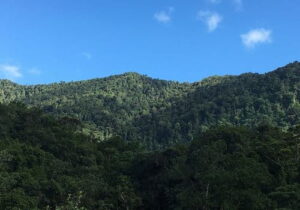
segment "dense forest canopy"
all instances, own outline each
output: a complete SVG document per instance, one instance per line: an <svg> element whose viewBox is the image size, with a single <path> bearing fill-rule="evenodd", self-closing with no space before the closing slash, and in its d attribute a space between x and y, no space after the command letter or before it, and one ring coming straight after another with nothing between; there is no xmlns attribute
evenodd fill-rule
<svg viewBox="0 0 300 210"><path fill-rule="evenodd" d="M195 135L216 125L255 126L265 122L284 128L295 125L299 122L300 116L300 62L295 62L286 66L265 74L248 73L237 76L213 76L196 83L181 83L154 79L135 73L130 73L99 79L67 83L63 82L46 85L33 85L25 86L16 84L6 80L0 80L0 102L5 103L17 101L33 106L39 107L45 111L60 116L68 116L82 120L85 124L85 131L92 134L101 140L117 135L126 140L134 139L144 143L149 148L160 148L179 142L191 141Z"/></svg>
<svg viewBox="0 0 300 210"><path fill-rule="evenodd" d="M135 73L131 73L99 79L85 81L45 85L23 86L2 79L0 83L0 209L52 209L63 210L67 209L136 210L170 209L185 210L219 210L300 209L300 78L300 63L296 62L266 74L249 73L238 76L211 77L195 83L182 83L152 79Z"/></svg>
<svg viewBox="0 0 300 210"><path fill-rule="evenodd" d="M294 127L287 131L267 125L262 125L256 128L252 128L223 126L208 130L195 138L190 143L182 144L177 144L165 150L148 152L142 145L134 141L127 142L117 137L101 141L80 132L81 122L75 119L64 117L57 119L35 108L27 108L21 104L12 103L8 105L0 105L0 209L80 209L127 210L180 209L184 210L197 209L251 210L270 209L300 209L300 127Z"/></svg>

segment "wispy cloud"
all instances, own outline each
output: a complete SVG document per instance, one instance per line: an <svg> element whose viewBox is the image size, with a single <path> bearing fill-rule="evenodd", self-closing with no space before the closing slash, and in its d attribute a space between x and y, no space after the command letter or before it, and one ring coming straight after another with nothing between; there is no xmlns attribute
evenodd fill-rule
<svg viewBox="0 0 300 210"><path fill-rule="evenodd" d="M28 72L33 75L40 75L41 73L41 71L37 68L31 68L31 70L30 68Z"/></svg>
<svg viewBox="0 0 300 210"><path fill-rule="evenodd" d="M22 74L19 67L12 65L2 64L4 65L0 65L0 77L7 79L14 80L18 78L22 77Z"/></svg>
<svg viewBox="0 0 300 210"><path fill-rule="evenodd" d="M206 11L199 11L197 17L200 20L205 24L207 25L209 33L217 29L220 23L222 22L223 18L221 15L216 12Z"/></svg>
<svg viewBox="0 0 300 210"><path fill-rule="evenodd" d="M272 32L273 31L262 28L258 28L260 29L256 29L250 30L250 31L246 33L241 35L241 38L244 45L248 48L252 48L256 47L256 45L264 43L270 43L272 40L271 36Z"/></svg>
<svg viewBox="0 0 300 210"><path fill-rule="evenodd" d="M92 58L92 54L88 52L83 52L80 54L88 60L91 60Z"/></svg>
<svg viewBox="0 0 300 210"><path fill-rule="evenodd" d="M174 8L173 7L169 7L168 10L163 10L158 12L154 14L154 17L158 22L166 24L170 22L171 22L172 18L172 13L174 12Z"/></svg>

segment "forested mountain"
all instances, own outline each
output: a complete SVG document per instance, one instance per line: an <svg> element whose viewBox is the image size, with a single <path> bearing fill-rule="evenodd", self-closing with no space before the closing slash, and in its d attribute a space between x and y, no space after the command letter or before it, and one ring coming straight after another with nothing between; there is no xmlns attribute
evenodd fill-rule
<svg viewBox="0 0 300 210"><path fill-rule="evenodd" d="M153 79L134 73L128 73L102 79L45 85L23 86L5 80L1 80L0 129L0 209L18 209L95 210L151 210L156 209L177 210L213 210L222 209L227 210L300 209L300 129L299 125L300 105L300 63L296 62L266 74L245 74L238 76L211 77L196 83L180 83Z"/></svg>
<svg viewBox="0 0 300 210"><path fill-rule="evenodd" d="M141 116L147 115L163 108L174 98L182 97L190 88L191 84L181 84L176 82L172 82L152 79L135 73L124 73L126 74L100 79L96 79L84 81L65 83L64 82L47 85L21 86L6 80L0 81L0 102L7 103L14 101L19 101L28 105L40 107L47 112L53 113L57 116L68 116L77 118L89 123L88 127L101 139L106 139L113 135L119 134L126 139L133 138L127 136L133 129L133 122ZM135 137L140 137L135 134Z"/></svg>
<svg viewBox="0 0 300 210"><path fill-rule="evenodd" d="M211 77L195 83L181 83L154 79L134 73L126 73L122 75L84 81L64 83L64 82L45 85L22 86L6 80L0 81L0 102L7 103L14 101L19 101L31 106L37 106L49 113L53 113L57 116L70 116L86 122L85 129L86 133L92 133L99 139L106 139L116 134L127 140L137 140L142 142L150 148L159 148L179 142L191 141L194 136L216 125L233 125L237 126L244 125L252 127L263 123L267 123L284 128L298 124L300 117L300 62L295 62L269 73L263 74L248 73L237 76Z"/></svg>
<svg viewBox="0 0 300 210"><path fill-rule="evenodd" d="M239 126L241 125L251 127L264 123L285 128L298 124L300 120L300 63L296 62L271 72L264 74L257 74L249 73L238 76L216 77L209 78L199 83L193 84L194 88L184 96L175 100L171 105L164 109L147 116L142 116L136 123L134 127L138 128L140 133L146 132L146 137L153 138L148 140L158 141L163 144L167 142L171 143L175 141L185 140L189 141L200 132L204 131L212 126L219 125L230 125Z"/></svg>
<svg viewBox="0 0 300 210"><path fill-rule="evenodd" d="M243 210L282 209L300 209L300 203L300 127L295 127L286 131L266 125L262 125L252 129L240 127L221 127L209 130L196 137L192 142L181 145L177 144L165 150L152 152L146 151L136 142L128 142L116 137L100 142L92 137L78 132L78 128L83 125L78 120L66 117L56 119L35 108L26 108L24 105L13 103L8 105L0 105L0 210L17 209L96 210L151 210L155 209L174 210L206 209Z"/></svg>

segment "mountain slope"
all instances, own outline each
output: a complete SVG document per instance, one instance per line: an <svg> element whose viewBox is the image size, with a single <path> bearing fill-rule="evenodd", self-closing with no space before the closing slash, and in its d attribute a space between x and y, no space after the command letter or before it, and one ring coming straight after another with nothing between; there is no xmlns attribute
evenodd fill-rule
<svg viewBox="0 0 300 210"><path fill-rule="evenodd" d="M204 85L198 84L195 89L191 91L185 96L173 103L168 109L156 113L149 117L145 117L136 123L135 127L141 128L140 132L149 131L145 136L150 137L157 141L173 143L171 142L183 140L189 141L200 131L206 130L210 127L216 125L242 125L251 127L263 123L271 124L285 128L298 124L300 117L300 63L294 63L266 74L255 74L249 73L238 76L224 78L219 82L214 82L214 85ZM155 134L153 137L151 133Z"/></svg>
<svg viewBox="0 0 300 210"><path fill-rule="evenodd" d="M150 152L142 149L138 142L126 142L116 138L99 142L91 137L77 132L77 128L82 126L81 122L67 117L57 119L35 108L29 108L19 103L12 103L8 105L0 104L0 209L45 209L70 210L74 209L89 210L99 209L114 210L145 210L162 209L166 210L181 209L221 209L240 210L283 209L300 209L300 156L299 152L300 138L300 126L285 132L281 129L268 126L262 126L253 129L234 127L227 127L212 129L204 132L190 143L172 146L166 150Z"/></svg>
<svg viewBox="0 0 300 210"><path fill-rule="evenodd" d="M46 85L23 86L4 80L0 82L0 101L6 103L13 101L20 101L28 105L41 107L45 111L61 116L63 115L75 117L90 123L89 127L93 130L99 130L98 137L102 139L108 138L112 135L121 135L126 139L130 138L126 136L132 125L132 121L141 116L160 109L173 98L182 97L190 87L190 84L181 84L177 82L173 82L153 79L134 73L125 73L125 74L99 79L84 81L65 83L57 83Z"/></svg>
<svg viewBox="0 0 300 210"><path fill-rule="evenodd" d="M261 123L270 123L284 128L298 124L300 117L300 62L295 62L269 73L263 74L248 73L237 76L211 77L195 83L182 83L152 79L135 73L127 73L102 79L65 83L58 83L47 85L23 86L12 83L6 80L0 81L0 101L6 103L17 100L33 106L39 106L46 111L58 115L66 115L76 117L88 123L91 130L98 130L97 134L100 139L104 139L114 135L120 135L126 140L137 140L145 142L148 147L155 148L159 145L163 146L182 141L189 141L198 133L214 125L241 125L254 126Z"/></svg>

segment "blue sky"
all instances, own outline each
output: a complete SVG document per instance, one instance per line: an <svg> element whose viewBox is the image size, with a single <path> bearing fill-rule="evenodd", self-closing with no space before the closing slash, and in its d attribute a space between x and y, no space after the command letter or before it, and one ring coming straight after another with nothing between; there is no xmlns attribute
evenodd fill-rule
<svg viewBox="0 0 300 210"><path fill-rule="evenodd" d="M300 59L300 6L298 0L140 0L1 0L0 9L0 77L9 79L22 84L31 84L81 80L132 71L163 79L183 81L197 81L212 75L238 74L246 72L257 72L262 73Z"/></svg>

